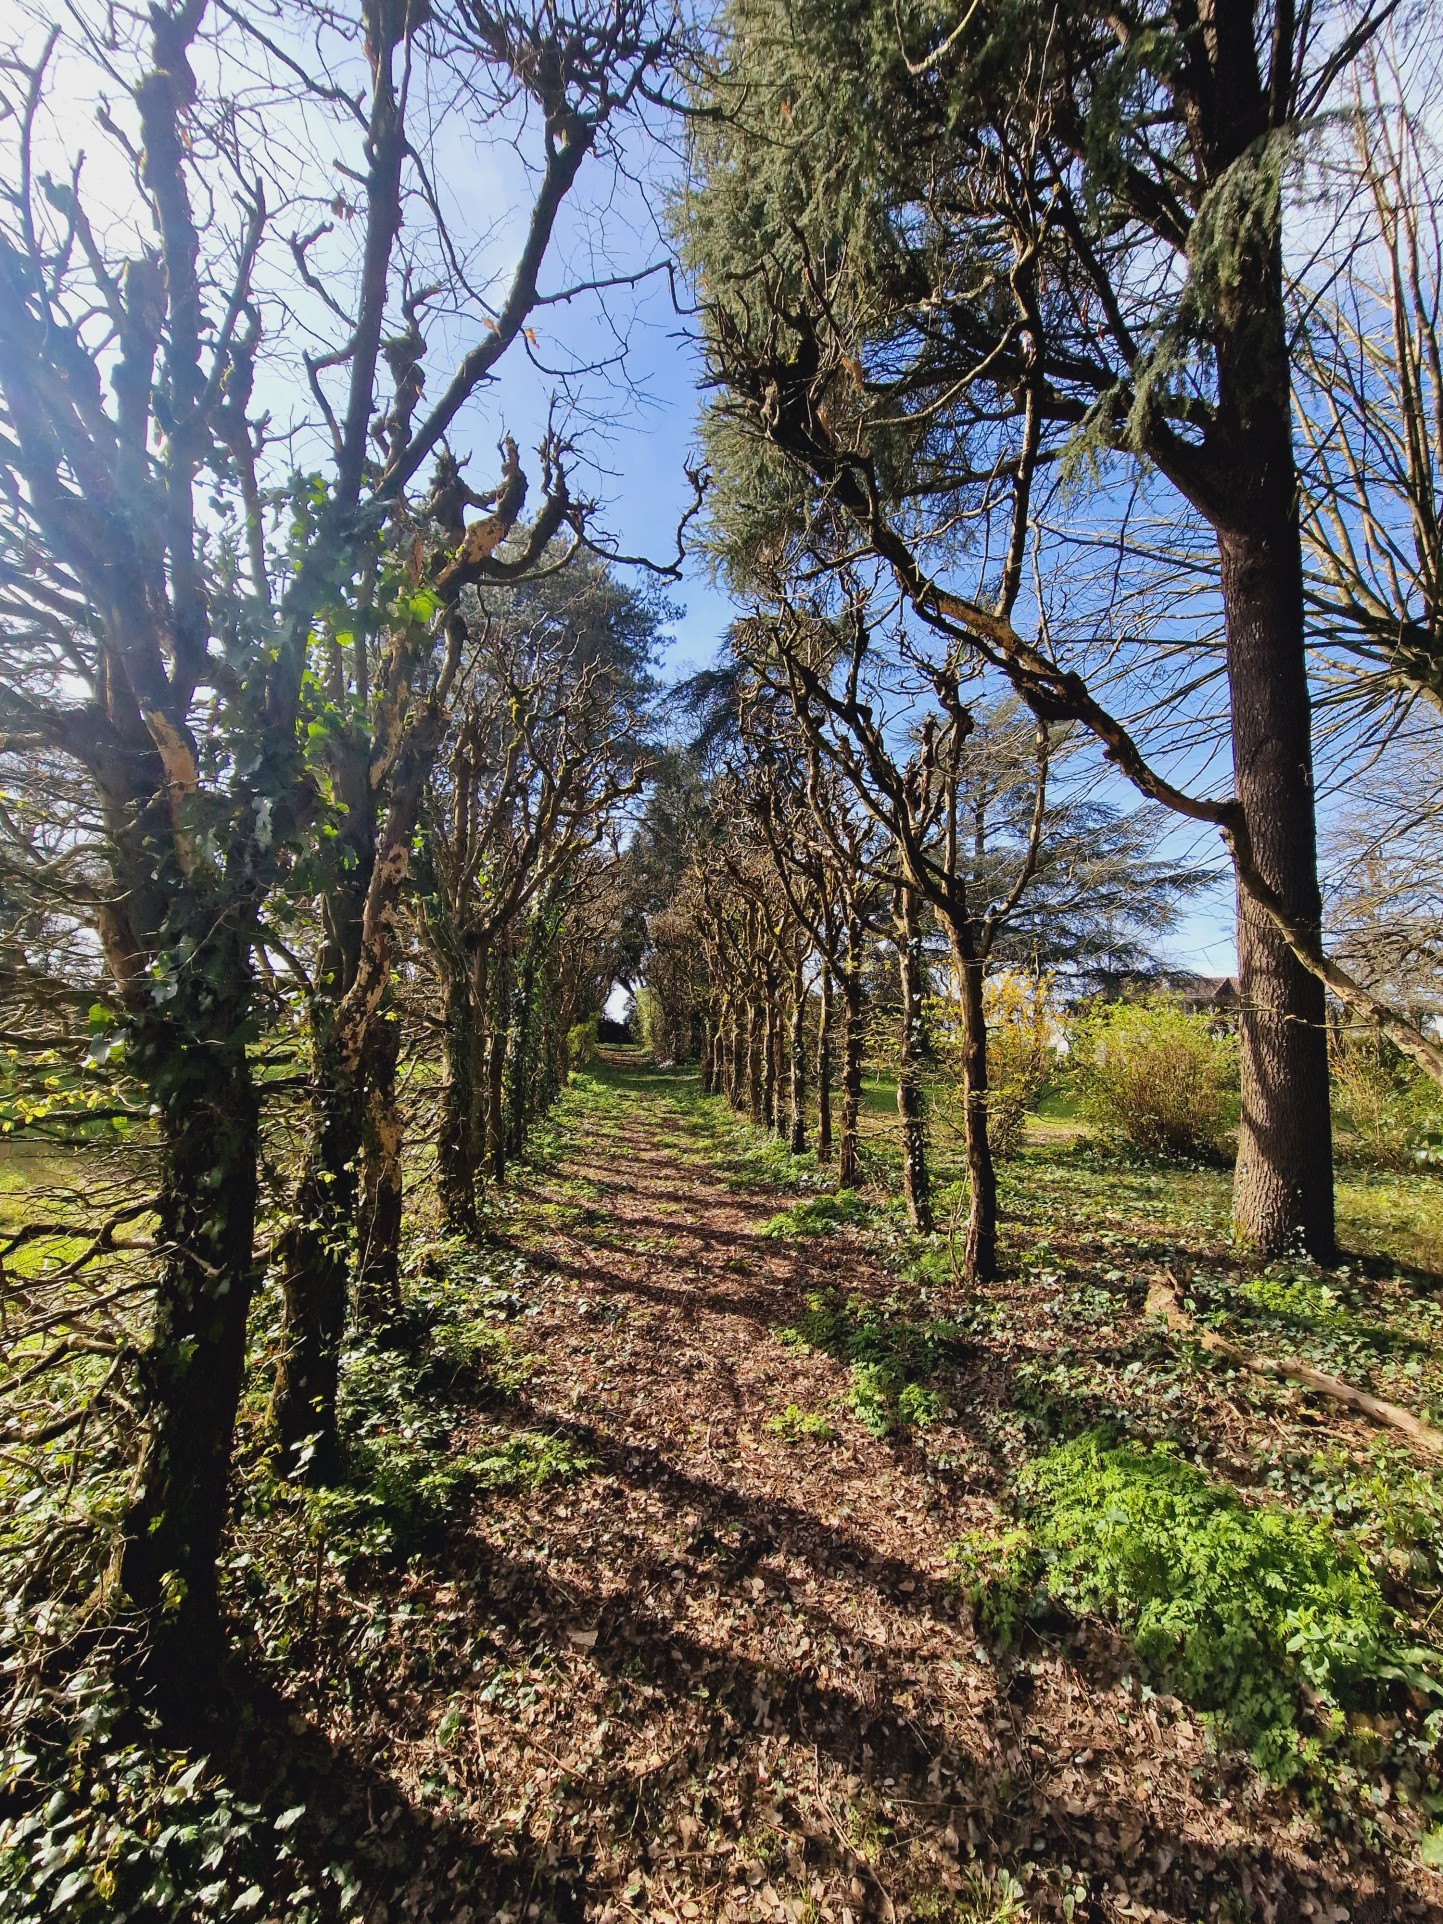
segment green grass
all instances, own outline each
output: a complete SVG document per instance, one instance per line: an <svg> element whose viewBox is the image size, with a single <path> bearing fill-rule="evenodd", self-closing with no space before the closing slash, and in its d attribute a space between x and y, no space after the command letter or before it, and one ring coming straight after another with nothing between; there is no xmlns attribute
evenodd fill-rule
<svg viewBox="0 0 1443 1924"><path fill-rule="evenodd" d="M1032 1114L1044 1122L1075 1122L1082 1117L1082 1105L1076 1091L1066 1084L1058 1082L1045 1085L1033 1107Z"/></svg>
<svg viewBox="0 0 1443 1924"><path fill-rule="evenodd" d="M1003 1218L1034 1220L1080 1209L1087 1220L1121 1219L1166 1239L1224 1241L1230 1238L1232 1177L1229 1168L1145 1168L1099 1153L1086 1129L1075 1093L1063 1083L1046 1089L1032 1112L1031 1140L998 1167ZM1340 1160L1336 1169L1335 1194L1339 1244L1348 1255L1422 1271L1443 1290L1443 1171L1365 1171ZM864 1079L860 1123L870 1171L890 1187L897 1185L900 1169L894 1082L871 1074ZM935 1182L940 1186L963 1175L960 1138L947 1119L947 1086L933 1080L926 1089L931 1111L930 1145Z"/></svg>

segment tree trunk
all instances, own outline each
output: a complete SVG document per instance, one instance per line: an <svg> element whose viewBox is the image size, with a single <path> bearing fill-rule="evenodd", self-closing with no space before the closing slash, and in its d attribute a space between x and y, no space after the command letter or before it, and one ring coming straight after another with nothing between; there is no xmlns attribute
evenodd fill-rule
<svg viewBox="0 0 1443 1924"><path fill-rule="evenodd" d="M715 1093L716 1028L710 1016L703 1017L703 1042L700 1061L700 1083L702 1095L709 1097Z"/></svg>
<svg viewBox="0 0 1443 1924"><path fill-rule="evenodd" d="M747 1050L747 1040L742 1008L739 1003L733 1003L730 1045L730 1080L727 1092L733 1110L740 1112L744 1105L745 1097Z"/></svg>
<svg viewBox="0 0 1443 1924"><path fill-rule="evenodd" d="M442 1038L443 1073L439 1101L437 1131L437 1187L444 1225L450 1234L470 1234L476 1226L475 1159L473 1137L476 1094L473 1080L476 1063L475 1020L468 980L458 971L449 974L445 986L445 1011Z"/></svg>
<svg viewBox="0 0 1443 1924"><path fill-rule="evenodd" d="M754 1124L761 1124L764 1117L764 1073L762 1057L762 1017L760 1007L754 1000L748 1005L747 1074L750 1117Z"/></svg>
<svg viewBox="0 0 1443 1924"><path fill-rule="evenodd" d="M859 1183L858 1127L865 1041L863 993L859 971L859 960L854 951L842 980L845 1011L841 1084L841 1121L838 1168L838 1187L853 1190Z"/></svg>
<svg viewBox="0 0 1443 1924"><path fill-rule="evenodd" d="M1230 694L1235 786L1261 874L1296 919L1320 929L1309 695L1304 649L1301 551L1297 515L1280 265L1273 260L1270 322L1235 327L1219 354L1219 410L1223 425L1224 466L1233 477L1238 509L1218 529ZM1242 897L1238 909L1242 1113L1234 1192L1234 1220L1239 1234L1265 1257L1280 1253L1299 1242L1320 1262L1334 1257L1333 1173L1323 984L1296 959L1266 917Z"/></svg>
<svg viewBox="0 0 1443 1924"><path fill-rule="evenodd" d="M145 1428L121 1532L118 1566L120 1585L146 1624L145 1677L168 1724L179 1732L193 1727L215 1689L220 1641L216 1564L225 1522L233 1435L243 1373L248 1313L255 1284L253 1241L256 1208L259 1112L243 1044L237 1041L242 1009L230 1034L186 1039L170 1028L139 1044L134 1062L155 1088L160 1109L161 1175L157 1245L161 1260L152 1331L139 1367Z"/></svg>
<svg viewBox="0 0 1443 1924"><path fill-rule="evenodd" d="M337 1401L340 1351L344 1335L357 1216L357 1167L362 1141L363 1101L360 1073L344 1071L325 1048L317 1062L311 1135L290 1222L282 1236L280 1251L284 1308L282 1348L271 1399L270 1420L287 1471L319 1483L333 1479L339 1468Z"/></svg>
<svg viewBox="0 0 1443 1924"><path fill-rule="evenodd" d="M542 1111L549 1111L558 1098L565 1081L564 1058L564 1032L560 1027L554 998L548 995L543 1006L540 1040L538 1050L538 1097Z"/></svg>
<svg viewBox="0 0 1443 1924"><path fill-rule="evenodd" d="M498 1183L504 1181L508 1164L508 1156L505 1121L505 1075L509 1038L507 1031L499 1028L492 1034L488 1048L486 1092L486 1128L487 1150L490 1176Z"/></svg>
<svg viewBox="0 0 1443 1924"><path fill-rule="evenodd" d="M269 1426L280 1451L283 1471L320 1484L338 1472L337 1391L357 1226L358 1170L363 1135L364 1046L346 1062L338 1034L347 995L354 989L366 950L364 927L369 890L377 875L365 762L351 754L338 777L344 790L354 783L367 799L352 801L345 843L355 858L323 903L325 935L309 1009L312 1063L307 1143L288 1221L277 1244L283 1301L281 1348L268 1413ZM370 961L379 959L373 943Z"/></svg>
<svg viewBox="0 0 1443 1924"><path fill-rule="evenodd" d="M507 1098L506 1136L509 1158L515 1160L523 1154L530 1123L535 1111L535 1068L538 980L546 919L541 911L533 912L524 941L514 1000Z"/></svg>
<svg viewBox="0 0 1443 1924"><path fill-rule="evenodd" d="M805 1025L806 995L802 964L800 960L794 970L791 988L791 1005L789 1051L790 1082L789 1091L790 1113L789 1148L792 1154L801 1154L806 1148L805 1072Z"/></svg>
<svg viewBox="0 0 1443 1924"><path fill-rule="evenodd" d="M404 1130L396 1086L401 1027L394 1008L382 1008L369 1027L363 1060L364 1098L362 1125L361 1190L358 1230L357 1311L361 1321L380 1328L393 1323L400 1309L400 1250L403 1207L403 1170L401 1152Z"/></svg>
<svg viewBox="0 0 1443 1924"><path fill-rule="evenodd" d="M777 1124L778 1062L779 1044L779 1012L774 984L769 981L766 990L763 1019L762 1048L763 1083L761 1120L767 1131L775 1131Z"/></svg>
<svg viewBox="0 0 1443 1924"><path fill-rule="evenodd" d="M897 1102L903 1153L904 1190L911 1227L920 1234L931 1233L933 1226L928 1175L920 1069L924 1050L920 941L915 894L904 887L897 892L897 931L901 1013Z"/></svg>
<svg viewBox="0 0 1443 1924"><path fill-rule="evenodd" d="M497 1183L504 1180L507 1163L505 1120L505 1081L509 1041L511 993L510 989L511 961L503 950L491 989L491 1009L486 1061L485 1100L485 1144L490 1173Z"/></svg>
<svg viewBox="0 0 1443 1924"><path fill-rule="evenodd" d="M833 1154L833 1140L831 1098L831 1071L832 985L830 968L824 959L819 978L819 1019L817 1044L818 1120L817 1143L817 1158L820 1163L830 1162Z"/></svg>
<svg viewBox="0 0 1443 1924"><path fill-rule="evenodd" d="M964 952L962 943L954 938L954 957L958 975L963 1021L962 1059L965 1139L969 1182L969 1214L963 1261L963 1275L969 1283L988 1284L996 1278L996 1182L988 1129L988 1081L983 990L985 964Z"/></svg>

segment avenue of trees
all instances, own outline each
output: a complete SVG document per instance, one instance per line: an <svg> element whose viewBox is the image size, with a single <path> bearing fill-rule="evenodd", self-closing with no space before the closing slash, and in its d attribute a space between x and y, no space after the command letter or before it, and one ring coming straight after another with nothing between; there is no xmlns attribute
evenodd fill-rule
<svg viewBox="0 0 1443 1924"><path fill-rule="evenodd" d="M951 1053L966 1177L959 1274L979 1287L999 1274L997 1142L1016 1130L989 1058L998 980L1056 976L1078 991L1150 966L1177 916L1228 871L1237 889L1240 1090L1233 1226L1251 1252L1335 1255L1329 1021L1441 1083L1437 750L1443 705L1443 254L1428 15L1390 0L1229 0L938 8L929 0L733 0L712 20L641 0L159 0L147 10L80 0L62 16L17 9L0 72L0 1014L6 1131L87 1171L0 1234L9 1442L37 1483L26 1574L126 1623L138 1675L172 1729L203 1714L224 1640L217 1574L260 1304L275 1305L262 1432L276 1475L319 1486L339 1476L346 1335L403 1323L403 1224L422 1182L438 1234L472 1238L618 982L641 989L649 1044L850 1190L864 1181L863 1068L883 1052L895 1075L907 1214L921 1235L939 1224L924 1088L940 1047ZM615 374L611 309L646 271L622 244L634 149L663 137L686 154L667 212L704 366L701 466L648 558L618 555L585 480L589 383ZM664 687L670 584L697 535L736 608L714 667ZM84 1531L56 1525L85 1463L111 1482Z"/></svg>
<svg viewBox="0 0 1443 1924"><path fill-rule="evenodd" d="M1293 12L1229 0L1208 10L1027 7L953 23L929 9L797 7L742 0L724 15L680 233L697 280L713 396L707 432L717 471L715 549L731 583L756 608L754 653L788 686L795 715L897 847L901 878L943 916L964 986L980 936L954 861L956 765L987 679L1008 682L1039 723L1079 727L1145 798L1221 831L1237 878L1243 1105L1234 1200L1238 1232L1263 1253L1302 1243L1321 1258L1334 1249L1324 986L1437 1079L1443 1072L1438 1039L1326 950L1318 869L1310 643L1362 706L1433 699L1437 646L1437 230L1427 194L1428 125L1399 108L1405 16L1391 4ZM906 689L905 747L884 706L899 684ZM974 1091L986 1088L981 1036L970 1047ZM1226 742L1227 782L1199 748Z"/></svg>

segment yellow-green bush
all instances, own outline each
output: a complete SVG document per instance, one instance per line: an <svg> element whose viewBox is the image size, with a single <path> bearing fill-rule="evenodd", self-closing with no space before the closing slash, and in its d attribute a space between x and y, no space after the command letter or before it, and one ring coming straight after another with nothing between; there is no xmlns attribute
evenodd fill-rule
<svg viewBox="0 0 1443 1924"><path fill-rule="evenodd" d="M1377 1168L1407 1168L1437 1160L1443 1151L1443 1101L1436 1086L1383 1037L1336 1028L1329 1035L1330 1082L1333 1114L1343 1152L1354 1160Z"/></svg>
<svg viewBox="0 0 1443 1924"><path fill-rule="evenodd" d="M566 1055L567 1065L569 1070L583 1070L589 1068L596 1060L598 1050L599 1018L595 1014L583 1021L574 1024L567 1033Z"/></svg>
<svg viewBox="0 0 1443 1924"><path fill-rule="evenodd" d="M1143 1155L1197 1158L1219 1154L1235 1112L1238 1069L1235 1037L1215 1031L1207 1016L1189 1014L1165 997L1095 1007L1073 1023L1071 1067L1087 1114L1104 1136Z"/></svg>

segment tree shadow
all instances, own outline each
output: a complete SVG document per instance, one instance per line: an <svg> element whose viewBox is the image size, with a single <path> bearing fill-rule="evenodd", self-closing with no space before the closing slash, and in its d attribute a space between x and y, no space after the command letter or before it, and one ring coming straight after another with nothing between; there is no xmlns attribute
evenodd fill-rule
<svg viewBox="0 0 1443 1924"><path fill-rule="evenodd" d="M320 1896L326 1915L346 1916L374 1924L404 1919L421 1924L457 1924L462 1917L487 1918L505 1899L546 1887L546 1916L561 1924L579 1924L586 1914L585 1892L566 1877L551 1874L541 1855L513 1836L500 1848L478 1822L447 1810L438 1802L420 1808L386 1766L383 1753L359 1740L337 1740L308 1718L258 1662L235 1659L230 1663L211 1734L210 1757L236 1795L259 1806L268 1823L300 1806L303 1814L285 1827L285 1839L297 1865L290 1902L304 1885Z"/></svg>
<svg viewBox="0 0 1443 1924"><path fill-rule="evenodd" d="M967 1613L944 1583L903 1559L875 1554L865 1539L834 1528L795 1506L747 1496L674 1468L656 1453L610 1445L603 1433L575 1424L570 1432L618 1483L618 1501L639 1485L664 1495L669 1515L686 1516L691 1530L680 1553L665 1547L585 1583L570 1568L563 1584L544 1561L497 1554L474 1535L451 1544L446 1568L531 1656L575 1659L574 1630L585 1625L591 1661L615 1687L611 1701L622 1706L627 1690L664 1695L690 1734L660 1769L639 1777L622 1764L596 1772L588 1791L611 1825L645 1836L662 1828L668 1798L724 1758L755 1760L742 1780L763 1798L759 1744L778 1737L805 1755L824 1757L887 1801L900 1802L935 1847L944 1834L975 1836L979 1858L990 1867L1065 1863L1115 1877L1182 1917L1205 1917L1243 1897L1262 1916L1293 1919L1339 1903L1356 1922L1432 1914L1424 1902L1395 1882L1387 1863L1309 1863L1297 1849L1264 1836L1221 1844L1197 1833L1211 1822L1205 1800L1186 1831L1171 1811L1121 1782L1122 1771L1097 1773L1086 1811L1072 1807L1058 1788L1063 1767L1045 1723L1033 1728L1033 1668L1018 1664L966 1734L937 1706L919 1706L908 1679L895 1672L885 1648L857 1661L843 1679L812 1660L759 1660L741 1642L707 1641L649 1601L678 1568L737 1594L761 1578L766 1602L809 1631L856 1643L855 1627L808 1597L775 1563L850 1574L919 1619L960 1616L959 1647ZM806 1867L853 1877L866 1868L841 1834L829 1836L811 1799L794 1792L783 1823L803 1838ZM1091 1659L1050 1639L1042 1645L1065 1687L1117 1675L1128 1659L1125 1640L1113 1633ZM1248 1771L1235 1753L1214 1760L1218 1791L1237 1791ZM572 1897L585 1885L584 1868L572 1867L561 1880ZM880 1915L881 1899L868 1887L859 1908Z"/></svg>

